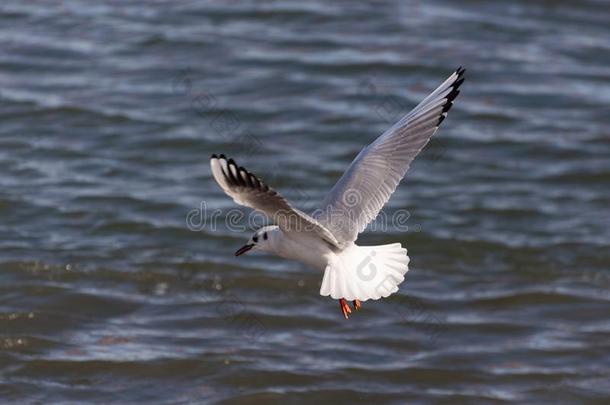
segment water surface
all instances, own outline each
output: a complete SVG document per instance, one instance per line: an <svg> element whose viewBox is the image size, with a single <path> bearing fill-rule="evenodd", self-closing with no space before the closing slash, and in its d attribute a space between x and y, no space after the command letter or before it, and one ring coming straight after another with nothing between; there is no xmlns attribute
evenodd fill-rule
<svg viewBox="0 0 610 405"><path fill-rule="evenodd" d="M6 402L253 403L608 403L610 399L610 269L610 57L609 4L601 1L509 2L318 2L72 1L8 1L0 5L0 398ZM359 244L403 243L409 250L412 267L399 293L388 300L369 302L347 322L341 318L336 301L318 295L322 275L296 263L259 255L235 259L232 254L250 234L228 230L224 220L235 206L212 181L207 160L213 152L233 156L305 210L313 210L359 150L423 98L459 65L467 66L467 78L453 111L387 206L387 214L408 210L407 229L390 227L361 235ZM208 216L220 209L217 226L185 218L203 208Z"/></svg>

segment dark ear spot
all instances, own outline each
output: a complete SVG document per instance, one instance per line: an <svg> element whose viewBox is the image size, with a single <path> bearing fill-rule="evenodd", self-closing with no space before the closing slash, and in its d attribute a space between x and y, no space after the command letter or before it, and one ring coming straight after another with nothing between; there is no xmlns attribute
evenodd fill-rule
<svg viewBox="0 0 610 405"><path fill-rule="evenodd" d="M252 238L253 242L257 243L258 241L258 236L255 236Z"/></svg>
<svg viewBox="0 0 610 405"><path fill-rule="evenodd" d="M263 235L263 239L266 240L268 239L267 232L264 232Z"/></svg>

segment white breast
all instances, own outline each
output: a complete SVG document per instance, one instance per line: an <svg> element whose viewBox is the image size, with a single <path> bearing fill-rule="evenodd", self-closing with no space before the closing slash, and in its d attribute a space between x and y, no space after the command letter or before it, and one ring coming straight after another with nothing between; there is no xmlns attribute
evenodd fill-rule
<svg viewBox="0 0 610 405"><path fill-rule="evenodd" d="M304 234L294 233L286 233L277 239L274 253L279 256L284 258L298 261L321 271L325 269L329 261L335 254L329 245L322 240L316 237L310 237Z"/></svg>

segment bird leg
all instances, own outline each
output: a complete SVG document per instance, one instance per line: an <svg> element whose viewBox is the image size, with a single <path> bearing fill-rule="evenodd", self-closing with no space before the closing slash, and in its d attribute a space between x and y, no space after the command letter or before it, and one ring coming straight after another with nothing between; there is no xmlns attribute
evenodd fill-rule
<svg viewBox="0 0 610 405"><path fill-rule="evenodd" d="M354 309L358 311L359 310L360 310L362 306L360 300L357 299L352 301Z"/></svg>
<svg viewBox="0 0 610 405"><path fill-rule="evenodd" d="M340 309L345 319L347 319L349 318L348 314L351 313L351 310L346 301L344 298L340 298L342 299L339 299L339 303Z"/></svg>

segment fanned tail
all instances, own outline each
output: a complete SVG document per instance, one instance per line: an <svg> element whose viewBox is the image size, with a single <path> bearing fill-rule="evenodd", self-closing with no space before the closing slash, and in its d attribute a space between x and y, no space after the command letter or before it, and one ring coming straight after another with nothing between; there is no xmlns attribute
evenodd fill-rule
<svg viewBox="0 0 610 405"><path fill-rule="evenodd" d="M409 258L406 250L398 243L374 246L358 246L354 245L341 252L325 269L320 294L324 296L330 296L335 299L357 300L365 301L371 299L375 300L383 297L387 297L398 290L398 286L404 279L404 275L408 270Z"/></svg>

